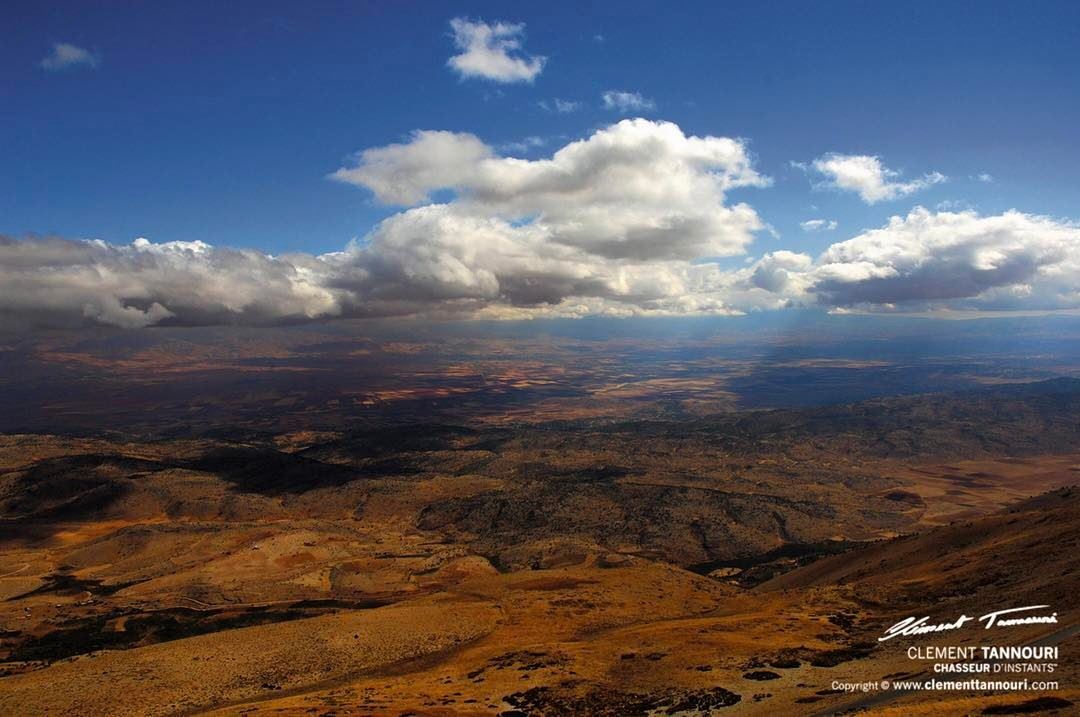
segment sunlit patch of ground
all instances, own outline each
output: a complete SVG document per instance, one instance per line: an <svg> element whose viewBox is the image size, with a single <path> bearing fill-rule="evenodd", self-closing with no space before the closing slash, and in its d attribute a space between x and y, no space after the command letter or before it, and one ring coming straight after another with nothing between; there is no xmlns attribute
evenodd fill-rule
<svg viewBox="0 0 1080 717"><path fill-rule="evenodd" d="M1010 503L1055 489L1080 483L1080 454L1071 453L1062 455L952 461L948 463L904 465L886 469L888 477L895 477L908 484L905 488L923 499L926 507L919 520L921 525L937 525L985 514Z"/></svg>

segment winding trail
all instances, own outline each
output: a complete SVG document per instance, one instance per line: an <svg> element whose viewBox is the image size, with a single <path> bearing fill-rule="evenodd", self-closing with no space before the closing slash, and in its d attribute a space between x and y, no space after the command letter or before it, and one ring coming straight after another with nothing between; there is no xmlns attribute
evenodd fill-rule
<svg viewBox="0 0 1080 717"><path fill-rule="evenodd" d="M29 568L31 564L27 563L21 567L13 571L0 576L0 579L15 576L21 573Z"/></svg>

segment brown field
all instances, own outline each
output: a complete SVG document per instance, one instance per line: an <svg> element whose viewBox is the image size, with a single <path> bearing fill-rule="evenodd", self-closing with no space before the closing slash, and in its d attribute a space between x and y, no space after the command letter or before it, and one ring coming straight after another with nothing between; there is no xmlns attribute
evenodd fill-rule
<svg viewBox="0 0 1080 717"><path fill-rule="evenodd" d="M902 466L887 474L910 484L907 489L923 498L927 507L918 520L923 525L938 525L979 516L1030 496L1080 482L1080 453L1058 455L956 461L945 464Z"/></svg>
<svg viewBox="0 0 1080 717"><path fill-rule="evenodd" d="M147 440L20 435L0 437L0 714L472 715L813 715L854 707L870 714L977 714L994 705L1021 710L1026 699L1060 714L1078 700L1075 660L1062 660L1053 694L912 693L844 695L831 686L918 673L899 642L878 644L877 635L902 616L931 611L942 618L1017 604L1052 604L1062 624L1015 629L994 642L1021 645L1048 638L1067 655L1078 647L1080 492L1075 491L1080 455L1069 452L1076 404L1065 398L907 399L834 410L735 414L690 422L471 428L426 426L346 432L303 431L238 442L205 439ZM966 422L984 416L996 422L972 442ZM1010 424L1019 402L1036 406Z"/></svg>

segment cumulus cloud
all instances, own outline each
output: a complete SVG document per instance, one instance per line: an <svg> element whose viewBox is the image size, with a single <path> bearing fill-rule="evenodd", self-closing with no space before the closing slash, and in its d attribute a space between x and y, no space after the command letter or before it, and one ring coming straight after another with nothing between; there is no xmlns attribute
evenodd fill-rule
<svg viewBox="0 0 1080 717"><path fill-rule="evenodd" d="M338 170L329 176L340 181L366 187L371 190L380 201L390 204L411 205L427 201L429 191L443 187L451 187L467 180L480 162L494 156L494 150L473 135L439 131L415 131L408 142L364 150L358 154L355 166Z"/></svg>
<svg viewBox="0 0 1080 717"><path fill-rule="evenodd" d="M463 78L480 78L503 83L531 82L541 73L546 62L546 57L529 55L522 50L522 41L525 25L521 23L496 22L492 24L455 17L450 22L454 42L461 53L451 57L447 64Z"/></svg>
<svg viewBox="0 0 1080 717"><path fill-rule="evenodd" d="M744 144L731 138L688 136L675 124L637 119L620 121L539 159L507 158L472 134L419 130L405 142L364 150L331 177L363 188L400 209L340 251L316 256L302 253L272 256L254 250L218 248L201 242L153 242L142 238L126 245L52 238L0 239L0 327L142 326L235 323L260 325L340 317L424 316L501 318L725 314L813 305L839 310L1039 310L1080 308L1080 224L1014 211L984 217L973 211L933 211L919 207L877 228L836 243L816 257L779 248L734 269L726 268L716 258L745 254L764 224L750 205L729 202L728 192L737 187L765 187L769 180L758 173Z"/></svg>
<svg viewBox="0 0 1080 717"><path fill-rule="evenodd" d="M800 228L805 232L811 233L815 232L830 231L837 229L838 223L836 220L812 219L800 223Z"/></svg>
<svg viewBox="0 0 1080 717"><path fill-rule="evenodd" d="M614 90L608 90L601 94L604 109L625 113L649 111L656 109L655 101L644 97L638 92L633 92Z"/></svg>
<svg viewBox="0 0 1080 717"><path fill-rule="evenodd" d="M718 290L731 280L702 258L743 254L764 224L750 205L726 201L732 188L767 186L742 142L730 138L686 136L674 123L624 120L535 161L504 157L472 134L418 131L407 142L365 150L332 178L369 189L379 200L404 207L342 251L316 256L303 254L268 256L254 251L221 249L198 243L137 241L127 246L55 239L5 240L0 247L0 314L38 325L98 323L129 327L166 323L270 323L339 316L436 315L578 315L582 312L618 315L735 311ZM447 201L431 201L436 192Z"/></svg>
<svg viewBox="0 0 1080 717"><path fill-rule="evenodd" d="M744 143L730 138L685 136L676 124L639 119L623 121L560 148L550 159L528 160L501 157L472 134L417 131L409 143L368 150L358 154L355 165L338 170L331 177L372 190L381 201L409 206L424 203L435 190L451 190L457 198L445 208L453 214L499 218L517 230L541 232L547 243L561 245L611 259L692 259L703 256L727 256L742 253L763 224L749 204L725 205L725 192L735 187L767 185L768 180L756 172Z"/></svg>
<svg viewBox="0 0 1080 717"><path fill-rule="evenodd" d="M780 297L790 298L796 295L804 295L807 284L804 277L812 267L812 260L809 255L783 250L766 254L749 268L736 284L747 288L752 287Z"/></svg>
<svg viewBox="0 0 1080 717"><path fill-rule="evenodd" d="M39 63L42 68L49 71L57 71L79 67L96 68L100 62L100 57L86 49L67 43L54 43L51 52Z"/></svg>
<svg viewBox="0 0 1080 717"><path fill-rule="evenodd" d="M123 246L52 238L0 239L0 327L70 327L100 324L129 328L161 324L271 324L337 317L421 316L505 318L727 314L817 305L840 311L1024 311L1080 308L1080 224L1013 211L987 217L971 212L934 212L920 207L882 227L832 245L816 258L787 250L772 251L738 269L724 269L716 262L666 258L614 260L578 247L553 241L547 228L536 221L521 223L469 210L454 203L416 206L388 218L366 237L333 254L269 256L256 251L215 248L201 242L154 243L142 238Z"/></svg>
<svg viewBox="0 0 1080 717"><path fill-rule="evenodd" d="M709 278L709 291L721 296L726 306L745 310L817 305L840 311L854 309L873 312L913 311L918 312L1038 311L1080 309L1080 224L1013 210L985 217L973 211L945 212L916 207L905 216L893 216L885 226L831 245L815 259L801 253L774 251L739 271L717 272Z"/></svg>
<svg viewBox="0 0 1080 717"><path fill-rule="evenodd" d="M900 198L945 181L947 177L937 172L931 172L920 178L905 182L899 180L901 173L884 166L879 157L867 155L848 155L831 153L815 159L809 167L800 163L793 163L796 167L813 170L826 179L818 186L857 193L863 201L869 204Z"/></svg>
<svg viewBox="0 0 1080 717"><path fill-rule="evenodd" d="M974 212L933 212L919 206L906 216L893 216L886 226L830 246L818 260L810 276L811 289L822 303L837 306L853 305L926 307L934 306L1005 309L1058 309L1080 307L1080 225L1051 218L1012 211L984 217Z"/></svg>
<svg viewBox="0 0 1080 717"><path fill-rule="evenodd" d="M74 241L54 238L0 239L0 325L65 327L96 323L134 329L170 320L176 323L205 324L232 322L256 323L309 319L339 313L332 290L321 285L324 275L320 260L304 255L276 258L251 250L218 249L201 242L154 243L141 238L126 246L115 246L99 241Z"/></svg>

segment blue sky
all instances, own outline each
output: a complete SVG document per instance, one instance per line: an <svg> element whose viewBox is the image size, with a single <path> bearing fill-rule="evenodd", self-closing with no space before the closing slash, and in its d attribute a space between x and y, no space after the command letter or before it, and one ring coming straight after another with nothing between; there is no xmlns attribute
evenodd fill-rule
<svg viewBox="0 0 1080 717"><path fill-rule="evenodd" d="M33 3L7 4L0 74L3 102L0 148L8 166L0 185L0 231L17 235L32 231L126 242L136 237L315 252L337 249L390 212L365 193L324 179L356 150L399 141L415 128L472 132L494 146L538 135L549 143L530 152L537 157L618 118L601 107L600 94L609 88L638 92L658 105L648 116L672 120L688 132L746 138L774 189L741 191L791 245L816 249L830 238L802 235L797 222L821 216L837 220L841 234L874 225L915 203L966 202L988 212L1014 207L1031 212L1076 217L1080 60L1080 6L1075 3L701 3L672 9L667 3L311 3ZM549 58L535 82L509 85L458 78L445 64L454 51L448 21L457 16L526 23L525 50ZM853 195L811 190L807 176L787 165L829 152L876 155L908 176L939 170L951 181L899 201L866 206ZM99 54L99 66L49 72L38 66L54 42L70 43ZM536 103L557 97L582 103L580 112L547 113ZM968 178L984 172L995 178L989 185Z"/></svg>
<svg viewBox="0 0 1080 717"><path fill-rule="evenodd" d="M357 187L327 178L362 150L409 142L414 129L473 134L500 154L540 159L627 116L674 122L685 135L739 138L770 186L731 187L723 201L750 203L763 224L753 243L719 262L729 268L780 250L819 256L826 248L921 206L936 211L969 209L990 217L1011 209L1064 221L1080 219L1076 130L1080 117L1080 4L1072 2L748 3L448 3L440 2L78 3L8 2L0 51L0 150L8 169L0 175L0 233L18 237L35 234L127 244L139 236L156 242L203 241L218 247L251 247L270 254L333 252L403 210L375 199L366 180ZM503 82L457 73L447 61L458 52L450 26L452 19L519 24L513 56L546 59L531 81ZM833 154L878 158L896 184L943 178L872 203L853 189L839 190L812 163ZM604 107L602 94L611 91L634 93L653 106L619 111ZM799 224L814 219L837 223L834 230L807 232ZM871 302L908 294L860 293ZM556 99L576 104L573 112L553 111ZM435 187L434 202L453 195Z"/></svg>

